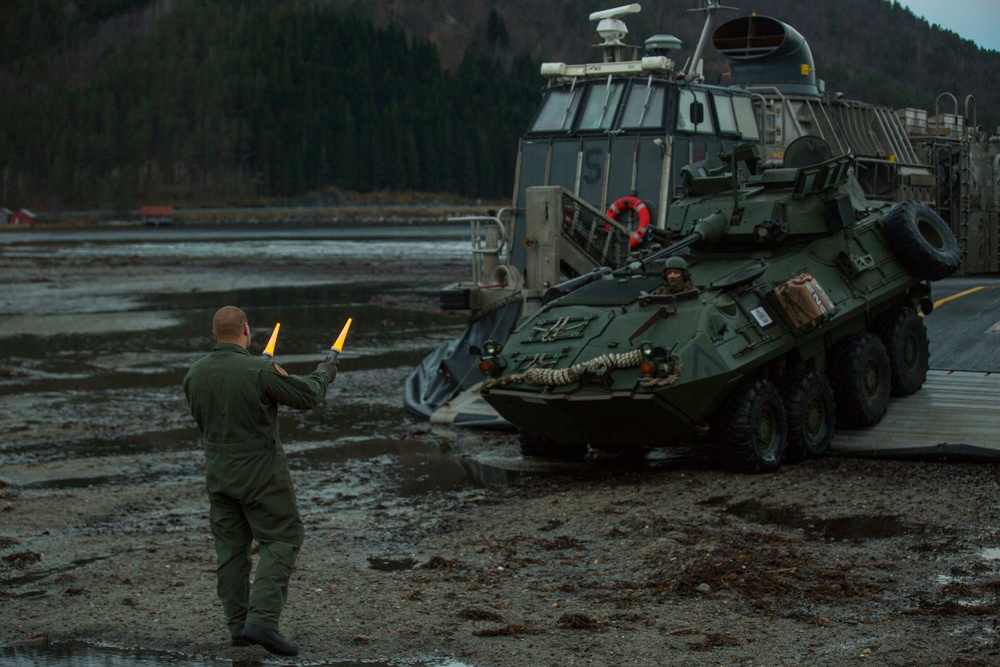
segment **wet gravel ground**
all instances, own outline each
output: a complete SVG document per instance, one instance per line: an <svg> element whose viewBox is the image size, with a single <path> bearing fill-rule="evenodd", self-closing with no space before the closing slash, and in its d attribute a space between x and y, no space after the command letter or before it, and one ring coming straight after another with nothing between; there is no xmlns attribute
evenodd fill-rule
<svg viewBox="0 0 1000 667"><path fill-rule="evenodd" d="M710 462L658 452L638 459L597 455L579 464L542 464L521 459L513 434L440 428L408 417L402 407L402 382L426 351L461 329L461 319L436 309L436 289L468 275L463 231L451 235L434 232L426 249L417 238L401 238L406 254L382 236L374 256L364 251L365 232L342 237L278 238L231 232L198 240L122 235L57 242L0 239L1 312L0 427L0 645L4 651L72 639L240 664L347 664L408 659L474 667L529 665L848 665L999 665L1000 532L996 464L905 462L836 457L784 466L775 475L741 476L718 471ZM282 620L284 633L301 647L298 659L276 661L258 647L231 648L217 600L201 455L178 383L191 362L209 349L210 313L227 302L242 305L250 315L258 348L276 321L283 322L276 359L294 373L311 369L348 316L355 318L340 370L324 406L305 413L285 412L281 427L308 532Z"/></svg>

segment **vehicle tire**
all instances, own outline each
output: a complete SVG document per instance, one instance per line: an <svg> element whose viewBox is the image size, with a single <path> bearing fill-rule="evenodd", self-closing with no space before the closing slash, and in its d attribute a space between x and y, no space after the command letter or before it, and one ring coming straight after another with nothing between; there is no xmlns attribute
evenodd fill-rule
<svg viewBox="0 0 1000 667"><path fill-rule="evenodd" d="M957 270L961 263L961 253L956 238L946 223L931 209L918 201L910 200L898 204L890 213L883 226L883 231L890 248L900 263L912 274L922 279L935 281L949 276Z"/></svg>
<svg viewBox="0 0 1000 667"><path fill-rule="evenodd" d="M823 374L809 370L803 370L790 375L783 384L781 390L787 425L787 442L785 456L787 460L795 461L821 457L827 453L833 436L836 421L833 391L827 378Z"/></svg>
<svg viewBox="0 0 1000 667"><path fill-rule="evenodd" d="M727 405L719 412L716 424L724 464L730 471L754 474L775 471L780 465L786 448L786 418L780 395L773 383L761 378L749 382L735 392L729 399Z"/></svg>
<svg viewBox="0 0 1000 667"><path fill-rule="evenodd" d="M914 393L921 388L926 379L929 363L929 341L925 324L913 309L904 307L882 320L879 329L879 335L888 353L891 372L891 395L896 396L906 396Z"/></svg>
<svg viewBox="0 0 1000 667"><path fill-rule="evenodd" d="M878 337L870 333L860 333L848 336L836 345L833 352L829 376L834 396L837 422L849 428L858 428L870 426L880 422L886 411L891 391L891 374L889 358L884 345Z"/></svg>
<svg viewBox="0 0 1000 667"><path fill-rule="evenodd" d="M563 445L555 442L548 438L522 432L518 437L522 456L569 461L579 461L584 459L588 451L588 445Z"/></svg>

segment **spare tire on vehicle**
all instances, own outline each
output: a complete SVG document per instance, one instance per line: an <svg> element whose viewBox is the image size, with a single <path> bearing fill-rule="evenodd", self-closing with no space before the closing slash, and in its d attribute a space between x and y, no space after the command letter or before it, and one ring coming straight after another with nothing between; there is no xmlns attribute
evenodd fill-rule
<svg viewBox="0 0 1000 667"><path fill-rule="evenodd" d="M910 200L898 204L890 213L883 226L883 231L890 248L900 263L912 274L922 279L934 281L948 277L958 269L961 263L961 252L954 234L937 213L921 202Z"/></svg>

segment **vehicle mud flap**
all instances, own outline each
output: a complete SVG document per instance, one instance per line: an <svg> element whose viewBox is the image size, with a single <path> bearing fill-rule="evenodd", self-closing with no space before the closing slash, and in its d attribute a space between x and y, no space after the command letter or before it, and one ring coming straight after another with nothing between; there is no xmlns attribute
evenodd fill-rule
<svg viewBox="0 0 1000 667"><path fill-rule="evenodd" d="M487 339L505 343L519 318L522 306L521 301L490 312L468 325L461 336L440 346L425 357L404 382L404 405L412 414L429 420L436 410L460 393L467 390L483 379L483 374L478 368L479 358L470 351L471 346L481 346Z"/></svg>
<svg viewBox="0 0 1000 667"><path fill-rule="evenodd" d="M883 226L886 241L899 262L908 272L921 279L935 281L951 276L961 266L961 252L956 239L948 225L931 209L918 201L910 200L898 204L890 213Z"/></svg>

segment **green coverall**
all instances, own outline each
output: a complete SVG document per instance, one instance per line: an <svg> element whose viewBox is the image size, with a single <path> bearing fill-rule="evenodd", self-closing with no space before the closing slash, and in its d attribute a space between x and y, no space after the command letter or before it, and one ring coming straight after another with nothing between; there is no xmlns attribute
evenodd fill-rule
<svg viewBox="0 0 1000 667"><path fill-rule="evenodd" d="M200 429L206 457L206 484L210 502L210 523L218 558L217 589L232 637L239 637L246 622L276 630L287 595L288 584L305 531L296 506L294 490L278 431L277 414L279 404L305 410L322 402L331 379L326 372L318 369L306 376L290 375L266 358L254 356L238 344L218 343L211 354L197 361L185 376L183 386L192 414ZM261 545L252 592L249 584L252 564L250 553L253 538Z"/></svg>

